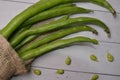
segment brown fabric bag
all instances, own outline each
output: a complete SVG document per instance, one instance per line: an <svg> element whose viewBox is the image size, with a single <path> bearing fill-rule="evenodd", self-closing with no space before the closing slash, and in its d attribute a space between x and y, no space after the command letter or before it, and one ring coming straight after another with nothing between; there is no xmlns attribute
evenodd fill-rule
<svg viewBox="0 0 120 80"><path fill-rule="evenodd" d="M0 80L10 80L10 76L11 77L14 75L18 75L26 73L30 70L30 64L35 60L33 59L29 60L24 62L21 60L17 54L17 52L12 48L7 40L1 35L0 36ZM54 19L49 19L45 21L43 21L36 25L41 25L54 21Z"/></svg>
<svg viewBox="0 0 120 80"><path fill-rule="evenodd" d="M26 66L25 68L25 63L19 58L16 52L10 45L6 39L1 35L0 36L0 80L10 80L10 77L14 76L12 75L17 75L26 73L27 71Z"/></svg>

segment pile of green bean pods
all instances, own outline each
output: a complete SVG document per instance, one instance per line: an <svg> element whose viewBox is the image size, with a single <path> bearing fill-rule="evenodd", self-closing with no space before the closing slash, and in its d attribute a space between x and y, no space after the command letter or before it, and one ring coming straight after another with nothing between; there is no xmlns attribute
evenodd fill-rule
<svg viewBox="0 0 120 80"><path fill-rule="evenodd" d="M22 12L16 16L0 31L2 35L6 38L14 49L15 49L19 56L23 61L27 61L28 60L33 59L48 52L52 50L57 49L61 47L64 47L70 44L81 42L87 42L95 44L98 44L98 41L95 39L87 38L89 37L79 36L67 39L60 39L68 35L79 32L85 31L89 31L97 35L98 33L95 29L89 26L87 26L87 24L91 24L96 25L102 28L106 33L108 37L111 37L110 29L108 27L105 23L98 19L90 17L80 17L70 18L70 15L77 14L89 13L93 11L91 10L76 6L77 5L72 3L85 2L87 2L92 3L98 5L107 9L114 15L116 15L116 13L115 11L109 3L105 0L40 0L31 6L26 9ZM46 20L53 18L57 18L55 17L63 17L45 24L36 26L37 27L32 27L33 25L43 21ZM32 41L36 39L39 36L44 36L40 38L33 42Z"/></svg>

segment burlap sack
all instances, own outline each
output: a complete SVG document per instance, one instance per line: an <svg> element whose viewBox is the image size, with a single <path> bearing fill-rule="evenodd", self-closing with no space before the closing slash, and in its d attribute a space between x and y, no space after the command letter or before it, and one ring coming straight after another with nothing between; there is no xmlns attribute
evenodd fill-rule
<svg viewBox="0 0 120 80"><path fill-rule="evenodd" d="M23 62L22 61L18 56L14 49L12 48L5 38L1 35L0 36L0 80L10 80L10 77L14 76L12 75L17 75L22 74L27 72L27 70L25 66L25 63Z"/></svg>
<svg viewBox="0 0 120 80"><path fill-rule="evenodd" d="M19 58L16 51L12 48L7 40L1 35L0 36L0 80L10 80L10 78L14 75L18 75L22 74L27 73L30 68L30 64L35 60L33 59L29 60L24 62ZM41 22L33 26L33 27L37 25L41 25L54 21L54 19L48 19L48 20Z"/></svg>

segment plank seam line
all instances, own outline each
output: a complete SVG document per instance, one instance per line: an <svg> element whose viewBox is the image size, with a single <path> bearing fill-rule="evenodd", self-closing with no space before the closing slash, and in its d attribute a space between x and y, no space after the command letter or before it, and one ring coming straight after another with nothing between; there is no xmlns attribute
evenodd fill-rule
<svg viewBox="0 0 120 80"><path fill-rule="evenodd" d="M80 73L93 74L105 75L110 76L116 76L120 77L120 75L118 74L113 74L105 73L93 72L80 71L73 70L69 70L65 69L65 71L72 72ZM34 66L30 66L33 68L39 68L51 70L59 70L56 68L52 68L46 67Z"/></svg>

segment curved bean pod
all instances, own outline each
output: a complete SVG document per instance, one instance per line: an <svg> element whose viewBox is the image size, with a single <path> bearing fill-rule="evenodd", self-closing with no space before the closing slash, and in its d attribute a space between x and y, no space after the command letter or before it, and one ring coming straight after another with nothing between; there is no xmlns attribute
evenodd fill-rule
<svg viewBox="0 0 120 80"><path fill-rule="evenodd" d="M114 9L107 1L108 0L83 0L85 1L79 0L73 0L73 1L78 2L82 1L80 2L90 2L98 5L103 7L107 9L114 15L116 15L116 11ZM47 1L48 0L46 0L46 1Z"/></svg>
<svg viewBox="0 0 120 80"><path fill-rule="evenodd" d="M19 28L21 24L31 17L47 9L55 6L63 3L71 2L71 0L56 0L52 1L54 0L50 0L45 3L44 4L40 1L39 1L26 9L22 12L16 16L2 29L1 33L7 40L15 30Z"/></svg>
<svg viewBox="0 0 120 80"><path fill-rule="evenodd" d="M43 5L40 1L31 6L19 14L10 21L7 26L2 29L1 33L7 40L15 30L19 28L21 24L31 17L47 9L55 6L61 4L65 3L78 2L91 2L99 5L104 4L104 5L101 5L107 8L110 7L112 9L110 5L106 5L106 4L110 4L106 1L104 0L50 0L45 3ZM114 9L113 11L115 11Z"/></svg>
<svg viewBox="0 0 120 80"><path fill-rule="evenodd" d="M84 2L90 2L98 5L103 7L107 9L114 15L116 15L116 11L114 9L107 1L108 0L83 0L85 1L79 0L74 0L72 1L81 2L79 1Z"/></svg>
<svg viewBox="0 0 120 80"><path fill-rule="evenodd" d="M23 46L27 43L31 41L37 37L39 35L31 35L26 38L13 49L17 50ZM55 23L60 21L67 20L69 17L69 15L66 15L61 18L55 21L49 23ZM18 35L14 35L14 36L10 41L14 40L14 38L15 40ZM25 28L24 26L23 30Z"/></svg>
<svg viewBox="0 0 120 80"><path fill-rule="evenodd" d="M76 37L68 39L59 40L54 42L52 42L48 44L46 44L42 46L35 49L30 50L26 52L19 54L20 58L25 61L39 56L44 54L48 52L57 48L65 46L73 43L80 42L89 42L94 44L98 44L98 41L94 39L91 39L87 37L81 37L83 36L79 37Z"/></svg>
<svg viewBox="0 0 120 80"><path fill-rule="evenodd" d="M15 32L16 34L10 37L11 38L11 40L13 39L16 37L22 32L28 29L31 28L31 25L34 25L32 23L36 23L40 21L45 20L47 19L47 17L44 18L39 20L39 18L41 18L41 16L40 17L38 16L36 14L37 18L34 17L32 17L33 20L37 19L36 22L32 22L32 23L30 22L29 21L31 21L31 17L30 20L28 19L28 21L25 21L23 24L23 25L21 25L21 28L18 28L17 31ZM73 7L74 6L75 7L75 4L67 3L67 4L62 4L54 7L54 8L51 9L54 10L55 7L55 10L60 8L64 8L64 7ZM49 18L52 18L52 17L50 17L50 15L52 15L53 13L51 14L51 13L48 13L49 16ZM43 13L47 12L46 13L49 12L49 10L48 11L45 11ZM74 10L73 13L75 13ZM39 13L39 16L41 13ZM55 12L54 14L56 14ZM70 14L69 12L68 14ZM78 12L75 12L78 13ZM60 15L57 15L60 16ZM28 24L31 24L31 25ZM55 15L54 16L55 17ZM61 11L62 12L62 11ZM66 13L67 14L67 13ZM46 15L45 15L46 16ZM26 23L27 22L27 23ZM28 26L29 26L29 27ZM27 27L27 28L26 28ZM11 38L12 37L12 38Z"/></svg>
<svg viewBox="0 0 120 80"><path fill-rule="evenodd" d="M12 41L13 40L20 34L24 31L29 29L32 25L28 25L28 26L22 28L16 32L15 33L14 35L9 38L9 41Z"/></svg>
<svg viewBox="0 0 120 80"><path fill-rule="evenodd" d="M107 1L108 0L90 0L90 2L91 2L104 7L108 9L115 17L116 13L116 12L112 7Z"/></svg>
<svg viewBox="0 0 120 80"><path fill-rule="evenodd" d="M68 29L63 29L59 31L55 32L51 34L49 34L46 36L42 38L41 39L34 42L25 46L25 47L19 50L18 53L22 53L29 50L36 48L44 44L55 40L60 38L64 37L73 33L84 31L90 31L96 34L98 34L98 33L95 29L88 26L75 26L77 27L66 28Z"/></svg>
<svg viewBox="0 0 120 80"><path fill-rule="evenodd" d="M26 44L28 43L37 37L39 35L32 35L26 38L22 41L16 46L13 48L17 51L18 50Z"/></svg>
<svg viewBox="0 0 120 80"><path fill-rule="evenodd" d="M28 29L30 30L25 31L19 35L16 39L10 42L10 43L14 48L19 42L20 44L20 41L24 39L26 37L30 35L37 34L42 34L47 32L50 31L58 29L63 28L66 26L70 26L68 25L79 23L79 25L89 24L93 24L98 25L103 28L106 33L110 36L110 31L108 27L101 21L97 19L88 17L80 17L76 18L71 18L67 20L61 21L54 23L47 24L40 26L36 28Z"/></svg>
<svg viewBox="0 0 120 80"><path fill-rule="evenodd" d="M62 6L57 8L59 8L51 9L51 10L48 10L38 14L37 15L29 19L26 22L23 23L23 25L21 25L22 26L21 29L17 29L20 30L20 31L16 31L16 34L13 37L11 36L12 37L10 41L14 39L17 37L17 34L19 35L20 33L19 32L21 32L21 29L22 29L22 31L24 30L25 31L26 30L26 25L28 27L27 29L30 28L31 26L28 25L32 25L43 20L50 19L50 18L57 17L57 16L65 15L65 14L88 13L91 12L90 10L87 9L84 9L84 8L79 8L79 7L65 7L64 8ZM65 5L65 4L64 4ZM62 13L61 12L62 12ZM28 27L29 26L29 27Z"/></svg>
<svg viewBox="0 0 120 80"><path fill-rule="evenodd" d="M32 25L43 20L44 20L55 17L63 15L71 14L84 13L88 13L92 11L90 10L78 7L63 7L65 8L61 7L63 8L57 8L48 10L38 14L37 15L33 17L28 20L22 25L23 27L28 25Z"/></svg>

